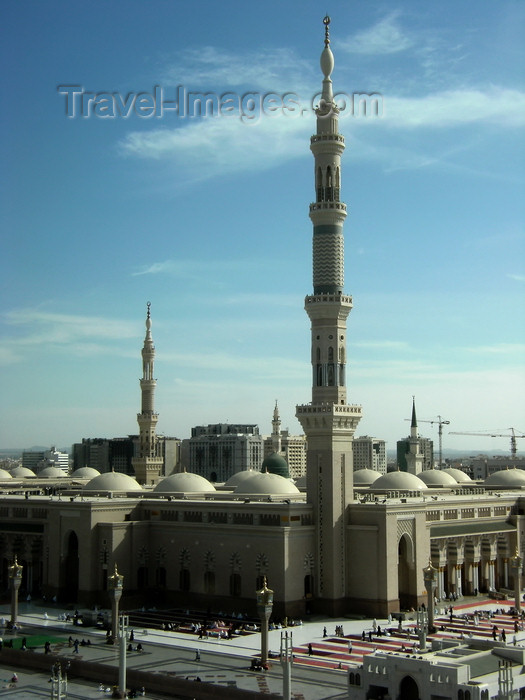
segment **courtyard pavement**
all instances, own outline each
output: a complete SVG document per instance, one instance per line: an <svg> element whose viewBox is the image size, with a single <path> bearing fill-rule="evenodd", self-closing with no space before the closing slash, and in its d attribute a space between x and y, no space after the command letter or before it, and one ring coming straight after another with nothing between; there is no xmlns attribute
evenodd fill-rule
<svg viewBox="0 0 525 700"><path fill-rule="evenodd" d="M293 700L341 700L346 697L347 669L360 666L365 656L377 650L392 653L421 654L414 614L400 624L394 620L311 618L299 625L269 631L268 648L273 657L269 671L250 671L252 661L260 654L261 635L255 632L229 640L212 637L200 639L195 632L133 627L134 650L127 653L127 667L169 674L257 692L283 694L282 668L278 658L282 632L291 633L293 642L292 695ZM118 646L107 646L104 632L92 627L75 626L63 619L66 611L56 605L44 607L35 603L21 603L19 607L19 630L13 635L2 632L3 640L26 638L31 647L31 637L52 638L51 650L66 658L87 660L117 667L119 662ZM447 603L440 604L436 614L437 638L466 639L470 637L492 639L496 626L498 639L504 629L507 644L525 645L525 632L508 612L513 603L477 597L455 601L451 620ZM0 696L16 698L49 698L51 694L49 676L5 667L0 656ZM110 698L109 689L100 689L96 683L70 678L68 684L68 698ZM69 636L80 641L89 639L90 645L79 645L77 654L68 641ZM2 605L0 615L9 620L10 605ZM20 678L16 684L9 682L15 670ZM163 696L148 693L146 688L146 697L157 699ZM135 651L138 643L142 644L143 652ZM44 653L42 641L36 651ZM474 620L472 613L480 611Z"/></svg>

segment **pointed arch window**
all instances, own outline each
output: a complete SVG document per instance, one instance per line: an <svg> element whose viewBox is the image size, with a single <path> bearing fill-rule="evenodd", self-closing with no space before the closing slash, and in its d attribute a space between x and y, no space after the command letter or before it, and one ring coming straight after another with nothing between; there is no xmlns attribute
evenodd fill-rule
<svg viewBox="0 0 525 700"><path fill-rule="evenodd" d="M340 200L340 171L339 167L336 169L335 180L334 197L334 201L339 202Z"/></svg>
<svg viewBox="0 0 525 700"><path fill-rule="evenodd" d="M333 182L332 171L330 166L327 167L326 176L325 201L333 201Z"/></svg>
<svg viewBox="0 0 525 700"><path fill-rule="evenodd" d="M322 201L323 197L322 171L320 167L317 168L316 181L316 191L317 201Z"/></svg>

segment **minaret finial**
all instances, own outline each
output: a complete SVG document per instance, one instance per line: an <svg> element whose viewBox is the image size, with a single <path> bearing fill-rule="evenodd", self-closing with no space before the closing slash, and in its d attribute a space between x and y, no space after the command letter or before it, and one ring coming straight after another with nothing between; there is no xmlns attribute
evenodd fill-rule
<svg viewBox="0 0 525 700"><path fill-rule="evenodd" d="M411 418L411 427L413 428L417 428L416 410L415 407L415 395L413 395L412 417Z"/></svg>
<svg viewBox="0 0 525 700"><path fill-rule="evenodd" d="M147 317L150 318L150 313L151 303L149 300L147 303Z"/></svg>
<svg viewBox="0 0 525 700"><path fill-rule="evenodd" d="M329 27L331 19L328 15L326 15L323 20L323 22L325 26L325 39L324 41L325 47L328 47L330 43L329 31Z"/></svg>

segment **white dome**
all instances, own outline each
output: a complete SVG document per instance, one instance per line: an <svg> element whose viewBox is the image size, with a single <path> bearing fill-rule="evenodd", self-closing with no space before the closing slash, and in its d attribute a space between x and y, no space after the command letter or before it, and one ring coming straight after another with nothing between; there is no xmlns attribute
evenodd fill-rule
<svg viewBox="0 0 525 700"><path fill-rule="evenodd" d="M213 484L203 477L194 473L180 472L171 475L161 480L154 488L154 492L208 492L216 490Z"/></svg>
<svg viewBox="0 0 525 700"><path fill-rule="evenodd" d="M394 471L380 477L370 485L370 490L402 490L406 491L423 490L428 488L424 482L416 476L410 473L403 471Z"/></svg>
<svg viewBox="0 0 525 700"><path fill-rule="evenodd" d="M453 477L458 483L470 482L473 480L466 473L459 469L453 468L445 468L447 469L441 470L443 473L447 473Z"/></svg>
<svg viewBox="0 0 525 700"><path fill-rule="evenodd" d="M517 468L513 468L511 469L504 469L494 472L484 480L484 486L495 487L520 488L525 486L525 471Z"/></svg>
<svg viewBox="0 0 525 700"><path fill-rule="evenodd" d="M235 494L271 495L288 494L296 494L300 493L296 486L288 479L279 475L266 472L258 472L254 471L250 477L243 480L235 489Z"/></svg>
<svg viewBox="0 0 525 700"><path fill-rule="evenodd" d="M91 479L95 477L100 475L99 471L91 467L82 467L74 471L71 475L72 478L87 479Z"/></svg>
<svg viewBox="0 0 525 700"><path fill-rule="evenodd" d="M10 471L13 478L18 478L35 477L35 473L31 470L27 468L22 466L17 467Z"/></svg>
<svg viewBox="0 0 525 700"><path fill-rule="evenodd" d="M142 491L142 488L134 478L126 474L115 472L109 472L100 474L92 479L86 484L83 486L83 490L98 491L106 491L111 492L116 491L120 492L135 491Z"/></svg>
<svg viewBox="0 0 525 700"><path fill-rule="evenodd" d="M10 479L12 478L12 474L5 470L0 468L0 479Z"/></svg>
<svg viewBox="0 0 525 700"><path fill-rule="evenodd" d="M367 468L361 468L363 469L356 470L353 474L353 481L355 486L366 486L371 484L375 482L382 474L378 471Z"/></svg>
<svg viewBox="0 0 525 700"><path fill-rule="evenodd" d="M429 469L421 472L418 476L428 487L445 487L458 485L458 483L454 477L449 473L436 469Z"/></svg>
<svg viewBox="0 0 525 700"><path fill-rule="evenodd" d="M63 478L67 476L65 472L61 469L57 467L53 466L48 466L42 470L38 473L38 477L51 478Z"/></svg>
<svg viewBox="0 0 525 700"><path fill-rule="evenodd" d="M234 488L244 481L245 479L249 478L258 472L252 469L244 470L235 473L225 482L224 486L230 488Z"/></svg>

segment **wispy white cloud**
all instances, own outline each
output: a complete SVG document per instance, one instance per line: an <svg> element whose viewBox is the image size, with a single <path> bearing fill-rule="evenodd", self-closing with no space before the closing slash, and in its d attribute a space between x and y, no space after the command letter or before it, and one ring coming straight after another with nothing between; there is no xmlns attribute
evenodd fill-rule
<svg viewBox="0 0 525 700"><path fill-rule="evenodd" d="M390 96L384 97L384 125L388 127L413 129L422 127L443 128L482 123L500 126L517 127L525 125L525 92L490 85L487 89L470 89L445 91L420 97L409 98ZM371 124L380 120L367 120Z"/></svg>
<svg viewBox="0 0 525 700"><path fill-rule="evenodd" d="M54 313L36 309L26 308L7 312L4 316L7 324L13 326L31 326L44 327L57 338L64 337L69 338L73 337L92 338L111 338L132 337L136 335L136 328L133 323L96 316L89 316Z"/></svg>
<svg viewBox="0 0 525 700"><path fill-rule="evenodd" d="M221 275L225 271L231 271L242 269L253 262L229 258L227 259L209 261L200 259L169 259L151 263L142 267L138 270L132 273L133 276L148 275L165 275L187 279L192 279L201 280L203 275L207 275L214 272L220 271Z"/></svg>
<svg viewBox="0 0 525 700"><path fill-rule="evenodd" d="M130 132L119 145L122 154L141 158L154 159L169 158L183 162L187 165L186 175L193 180L205 180L219 173L236 172L255 169L264 170L273 167L293 158L304 155L304 143L312 128L310 120L280 116L270 117L266 116L253 123L243 123L238 117L213 117L190 122L177 129L156 129L149 132Z"/></svg>
<svg viewBox="0 0 525 700"><path fill-rule="evenodd" d="M385 339L380 341L361 341L353 342L351 346L358 348L370 349L387 350L399 350L404 352L410 348L409 344L404 341L394 341Z"/></svg>
<svg viewBox="0 0 525 700"><path fill-rule="evenodd" d="M243 54L233 52L211 46L198 49L187 49L177 56L176 60L165 69L163 79L164 84L176 86L183 85L187 90L198 89L212 89L219 91L234 88L243 88L250 91L279 92L301 92L314 74L313 64L303 59L289 48L260 49Z"/></svg>
<svg viewBox="0 0 525 700"><path fill-rule="evenodd" d="M525 354L525 345L518 343L496 343L492 345L476 346L463 348L466 352L478 354L498 355L515 356L521 359Z"/></svg>
<svg viewBox="0 0 525 700"><path fill-rule="evenodd" d="M350 36L346 40L339 42L337 46L350 53L369 55L386 55L400 52L408 49L413 46L414 42L412 38L403 30L398 21L399 12L392 12L372 26L367 29Z"/></svg>
<svg viewBox="0 0 525 700"><path fill-rule="evenodd" d="M136 324L129 322L97 316L88 316L54 313L35 308L28 308L9 311L3 316L6 329L12 329L12 335L4 334L2 350L0 354L0 364L11 364L25 360L27 352L34 347L40 354L45 347L67 347L68 352L76 356L99 355L107 351L107 342L136 337ZM129 354L124 347L120 354Z"/></svg>
<svg viewBox="0 0 525 700"><path fill-rule="evenodd" d="M217 116L186 121L176 129L155 129L148 132L130 132L119 144L120 154L146 159L170 159L173 163L184 164L187 178L193 180L206 180L220 173L270 169L292 159L305 156L305 142L312 131L312 119L279 113L273 116L261 115L252 122L244 123L237 117ZM421 168L444 164L447 159L442 152L437 155L397 148L398 152L392 155L392 146L377 146L375 133L379 128L384 132L390 129L412 131L424 129L442 130L453 127L479 126L520 127L525 124L525 92L492 86L488 89L453 90L411 98L388 96L384 98L384 118L352 118L350 111L341 115L341 129L349 128L343 122L348 118L354 131L353 142L360 141L360 157L366 159L381 159L394 162L396 168ZM457 137L452 134L449 155L467 147L463 134ZM169 271L161 266L142 269L134 274L150 274Z"/></svg>
<svg viewBox="0 0 525 700"><path fill-rule="evenodd" d="M509 278L519 282L525 282L525 275L521 274L522 275L518 274L508 273L507 276Z"/></svg>

